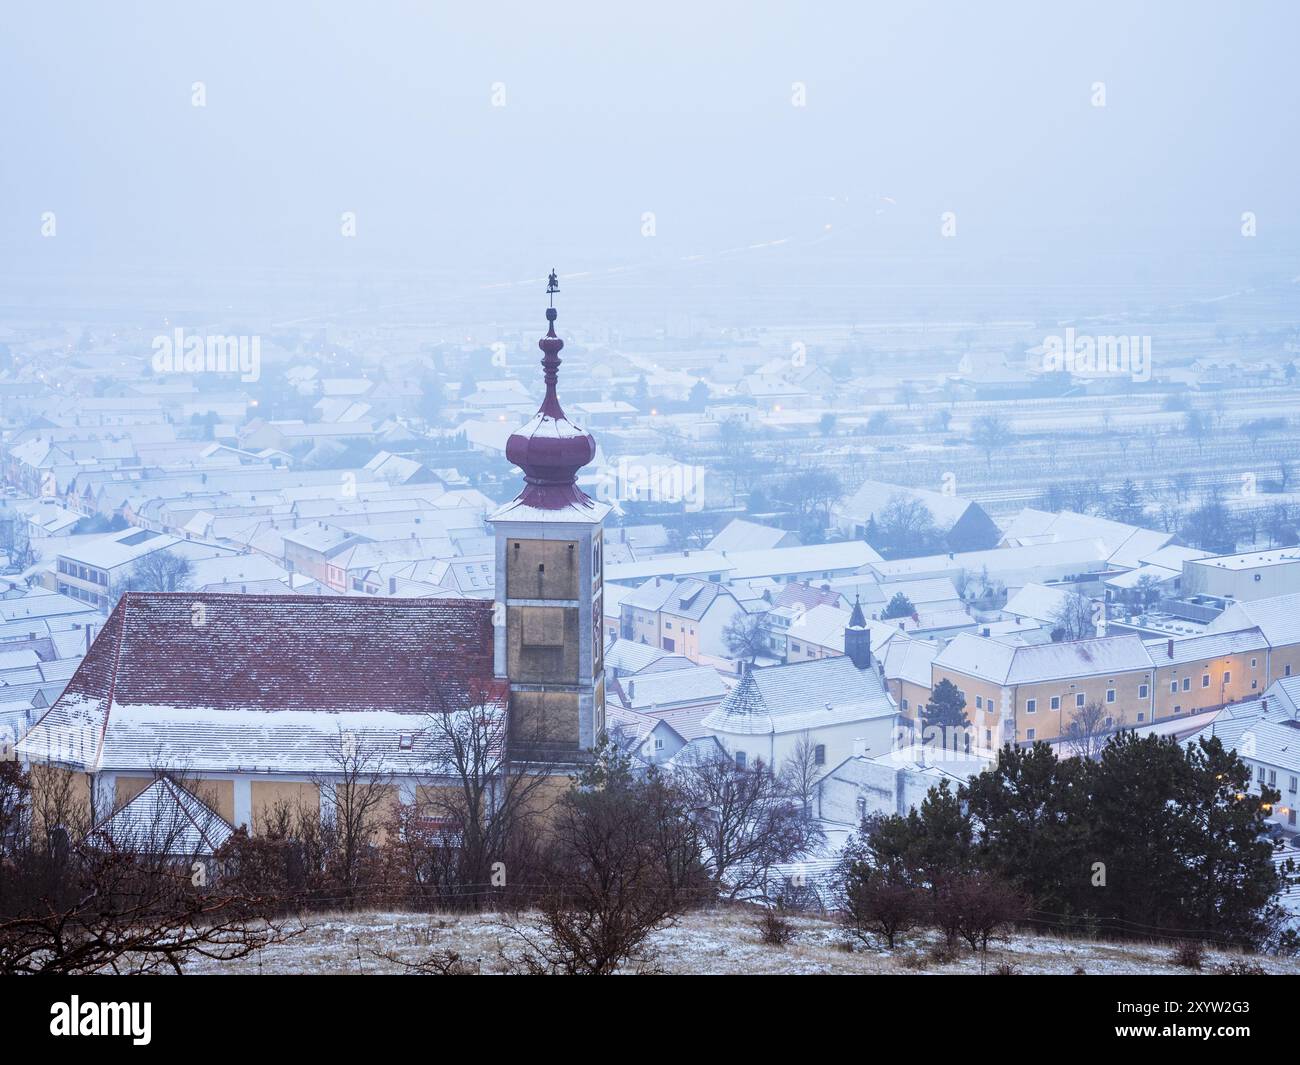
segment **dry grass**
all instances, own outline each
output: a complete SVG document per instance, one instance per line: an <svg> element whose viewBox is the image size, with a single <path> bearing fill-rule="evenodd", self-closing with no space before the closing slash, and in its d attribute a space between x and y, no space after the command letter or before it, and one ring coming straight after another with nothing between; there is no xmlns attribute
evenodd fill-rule
<svg viewBox="0 0 1300 1065"><path fill-rule="evenodd" d="M895 951L880 951L858 944L846 950L847 934L830 921L807 917L790 917L796 933L783 948L762 944L753 909L727 908L689 914L676 926L659 931L653 938L655 969L674 974L890 974L995 973L1000 967L1016 974L1190 974L1172 959L1169 943L1115 943L1018 934L991 947L986 960L963 948L951 953L943 949L939 936L929 933L904 937ZM521 942L503 917L491 914L435 915L378 913L319 914L308 919L305 932L286 944L269 948L257 956L232 963L197 962L187 971L240 974L273 973L297 974L401 973L401 961L413 962L435 951L455 951L467 965L486 974L502 972L501 950L518 950ZM1271 974L1300 974L1300 960L1251 955L1248 962ZM1207 949L1202 970L1211 974L1244 959L1241 953Z"/></svg>

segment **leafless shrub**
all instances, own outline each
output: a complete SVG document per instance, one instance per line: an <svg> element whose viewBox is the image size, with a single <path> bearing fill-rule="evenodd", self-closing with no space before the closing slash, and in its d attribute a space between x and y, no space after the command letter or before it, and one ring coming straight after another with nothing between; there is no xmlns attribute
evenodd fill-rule
<svg viewBox="0 0 1300 1065"><path fill-rule="evenodd" d="M938 964L949 964L957 960L959 956L957 948L945 941L941 941L931 945L928 952L929 959Z"/></svg>
<svg viewBox="0 0 1300 1065"><path fill-rule="evenodd" d="M972 872L961 876L953 877L939 884L934 899L934 913L936 922L951 944L959 936L974 950L987 953L989 942L1022 919L1027 911L1026 901L1013 885L994 875L981 872Z"/></svg>
<svg viewBox="0 0 1300 1065"><path fill-rule="evenodd" d="M674 921L704 896L709 880L702 859L702 847L685 797L654 770L642 778L632 775L627 759L609 745L602 745L597 760L557 806L552 825L553 844L545 866L545 883L538 924L513 926L524 950L505 959L511 972L606 975L630 964L647 972L653 961L646 942L655 930Z"/></svg>
<svg viewBox="0 0 1300 1065"><path fill-rule="evenodd" d="M764 910L757 923L761 942L766 945L778 947L785 947L793 940L796 934L796 928L790 921L786 919L780 907L775 907Z"/></svg>
<svg viewBox="0 0 1300 1065"><path fill-rule="evenodd" d="M1268 975L1267 970L1261 965L1242 959L1235 959L1219 967L1218 972L1223 975L1264 976Z"/></svg>
<svg viewBox="0 0 1300 1065"><path fill-rule="evenodd" d="M1200 971L1203 966L1205 954L1203 945L1196 941L1186 941L1178 943L1170 957L1171 963L1180 967Z"/></svg>
<svg viewBox="0 0 1300 1065"><path fill-rule="evenodd" d="M481 960L471 961L456 951L449 950L435 950L417 959L407 959L392 951L373 951L374 956L390 962L409 975L461 976L472 975L481 975Z"/></svg>
<svg viewBox="0 0 1300 1065"><path fill-rule="evenodd" d="M898 936L921 923L925 915L925 898L922 891L908 884L892 880L882 871L855 865L849 870L844 888L841 911L843 920L850 931L865 943L872 943L874 938L882 939L887 949L894 949Z"/></svg>

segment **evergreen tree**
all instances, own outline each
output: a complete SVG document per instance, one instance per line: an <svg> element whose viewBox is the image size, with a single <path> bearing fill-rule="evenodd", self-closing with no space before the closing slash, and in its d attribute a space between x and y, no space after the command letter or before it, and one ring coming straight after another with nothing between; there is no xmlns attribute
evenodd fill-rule
<svg viewBox="0 0 1300 1065"><path fill-rule="evenodd" d="M944 739L942 746L958 749L957 733L970 729L970 722L965 710L966 703L965 698L952 682L945 678L938 683L932 691L930 700L921 708L922 723L926 734L932 729L939 729ZM950 745L946 738L953 735L953 741Z"/></svg>
<svg viewBox="0 0 1300 1065"><path fill-rule="evenodd" d="M1088 852L1087 778L1094 765L1085 759L1058 759L1052 747L1038 742L1028 749L1008 745L1001 750L996 765L972 778L959 793L976 825L976 848L980 864L989 871L1006 878L1037 900L1043 910L1054 913L1087 912L1091 909Z"/></svg>
<svg viewBox="0 0 1300 1065"><path fill-rule="evenodd" d="M691 409L695 411L703 411L708 404L710 397L708 384L701 378L692 387L689 394L689 404Z"/></svg>
<svg viewBox="0 0 1300 1065"><path fill-rule="evenodd" d="M958 796L946 780L928 790L918 810L912 814L916 822L911 828L909 846L909 863L917 877L933 892L942 881L955 875L965 875L971 871L973 858L973 821Z"/></svg>
<svg viewBox="0 0 1300 1065"><path fill-rule="evenodd" d="M1266 788L1261 795L1250 796L1250 768L1234 752L1225 750L1219 737L1202 738L1184 754L1192 769L1190 784L1179 802L1190 831L1184 840L1184 861L1189 871L1190 893L1186 896L1189 924L1206 928L1223 927L1240 942L1257 943L1267 936L1272 897L1280 887L1272 858L1272 847L1262 833L1266 823L1266 805L1279 802L1280 792Z"/></svg>
<svg viewBox="0 0 1300 1065"><path fill-rule="evenodd" d="M897 592L890 600L882 614L882 619L889 620L906 617L910 617L915 614L915 608L912 602L901 592Z"/></svg>
<svg viewBox="0 0 1300 1065"><path fill-rule="evenodd" d="M1113 520L1129 524L1141 524L1144 514L1144 507L1141 496L1136 484L1130 479L1125 479L1116 496L1110 505L1110 515Z"/></svg>

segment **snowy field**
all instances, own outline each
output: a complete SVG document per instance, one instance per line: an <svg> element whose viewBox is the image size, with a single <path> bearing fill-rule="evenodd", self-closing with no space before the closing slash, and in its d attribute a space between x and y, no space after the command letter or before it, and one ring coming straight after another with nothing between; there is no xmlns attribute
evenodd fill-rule
<svg viewBox="0 0 1300 1065"><path fill-rule="evenodd" d="M991 946L986 964L963 946L954 959L937 960L930 955L941 939L931 932L912 936L894 952L878 951L857 944L849 951L847 934L830 922L813 918L795 918L796 938L784 948L762 944L755 925L756 911L737 908L694 913L653 936L654 970L671 974L931 974L992 972L1005 963L1021 974L1182 974L1190 972L1171 963L1172 946L1164 944L1100 942L1017 935ZM231 963L195 962L186 972L244 974L374 974L402 972L401 965L379 954L414 961L435 950L453 950L486 974L503 972L500 951L517 951L521 942L501 915L425 915L386 913L320 915L309 919L305 931L285 945L269 948L258 956ZM1246 959L1273 974L1300 975L1300 960L1251 955ZM1215 973L1221 966L1246 956L1234 952L1206 951L1202 972Z"/></svg>

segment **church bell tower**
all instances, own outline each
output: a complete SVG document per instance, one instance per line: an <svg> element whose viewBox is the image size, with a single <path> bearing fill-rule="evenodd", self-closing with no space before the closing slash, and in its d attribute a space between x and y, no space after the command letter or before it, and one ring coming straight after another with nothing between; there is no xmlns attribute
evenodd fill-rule
<svg viewBox="0 0 1300 1065"><path fill-rule="evenodd" d="M506 457L522 470L525 484L518 497L497 509L489 519L495 530L496 568L494 627L495 674L508 684L510 760L541 764L575 764L586 760L604 730L605 694L603 674L603 522L611 507L588 497L576 484L577 472L596 456L594 437L566 418L556 393L563 341L556 335L554 297L560 288L554 271L548 279L547 335L540 340L546 394L536 415L507 439Z"/></svg>

